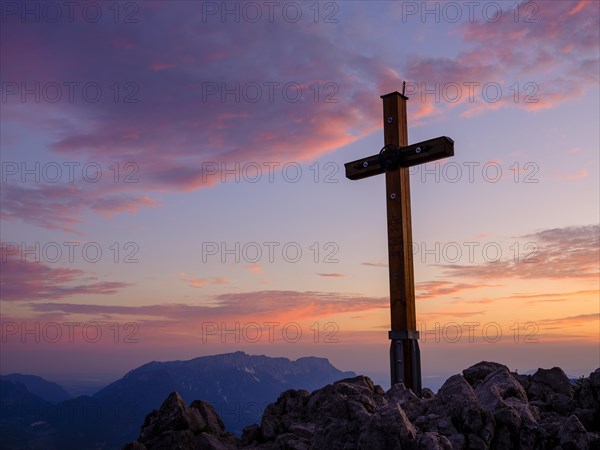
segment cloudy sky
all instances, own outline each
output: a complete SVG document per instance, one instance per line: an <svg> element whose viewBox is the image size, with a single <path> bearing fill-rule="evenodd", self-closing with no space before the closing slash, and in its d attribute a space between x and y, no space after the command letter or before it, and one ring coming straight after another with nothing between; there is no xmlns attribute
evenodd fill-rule
<svg viewBox="0 0 600 450"><path fill-rule="evenodd" d="M599 54L600 4L593 1L481 2L254 2L3 2L1 14L1 282L2 372L35 373L54 380L64 376L112 379L147 361L182 359L237 350L274 356L325 356L341 369L365 373L387 383L389 308L384 176L355 181L345 179L343 163L377 153L383 145L381 95L407 87L409 143L446 135L455 140L455 157L411 169L414 269L425 386L481 360L497 360L520 372L559 365L571 376L586 374L599 366Z"/></svg>

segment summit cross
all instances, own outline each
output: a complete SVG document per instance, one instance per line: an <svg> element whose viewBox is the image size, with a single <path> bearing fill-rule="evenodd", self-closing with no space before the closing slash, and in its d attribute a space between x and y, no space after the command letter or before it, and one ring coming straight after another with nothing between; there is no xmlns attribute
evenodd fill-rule
<svg viewBox="0 0 600 450"><path fill-rule="evenodd" d="M387 216L391 323L391 330L388 335L391 342L390 355L391 385L401 382L408 388L420 395L421 388L420 352L418 342L419 334L416 324L414 276L413 264L409 167L433 161L454 155L454 140L444 136L408 146L406 102L409 99L398 91L383 95L384 146L380 153L345 164L346 177L353 181L385 173Z"/></svg>

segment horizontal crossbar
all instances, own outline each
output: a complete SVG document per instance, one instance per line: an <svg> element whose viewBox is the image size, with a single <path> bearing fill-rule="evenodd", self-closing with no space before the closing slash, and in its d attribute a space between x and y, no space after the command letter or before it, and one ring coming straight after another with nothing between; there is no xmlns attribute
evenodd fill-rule
<svg viewBox="0 0 600 450"><path fill-rule="evenodd" d="M394 149L396 152L390 152L392 156L397 158L397 163L399 167L409 167L449 157L454 155L454 142L450 137L443 136L437 138L425 141L405 147ZM346 177L351 180L357 180L384 173L387 170L382 166L381 161L380 154L376 154L371 156L354 161L345 164L346 173Z"/></svg>

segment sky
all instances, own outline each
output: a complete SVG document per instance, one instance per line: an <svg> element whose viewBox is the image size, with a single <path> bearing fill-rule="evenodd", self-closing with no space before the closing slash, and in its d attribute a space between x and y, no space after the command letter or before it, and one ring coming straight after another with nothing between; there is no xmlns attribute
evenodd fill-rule
<svg viewBox="0 0 600 450"><path fill-rule="evenodd" d="M0 32L1 232L1 373L34 373L50 379L115 380L140 364L236 351L292 358L311 355L328 358L337 368L363 373L389 387L389 294L384 175L352 182L345 177L344 163L378 153L383 145L382 95L406 88L409 144L445 135L455 140L455 157L410 168L415 289L424 386L439 387L439 381L481 360L498 361L521 373L560 365L572 378L588 374L600 365L599 55L600 3L594 1L480 2L201 2L181 1L65 2L1 2Z"/></svg>

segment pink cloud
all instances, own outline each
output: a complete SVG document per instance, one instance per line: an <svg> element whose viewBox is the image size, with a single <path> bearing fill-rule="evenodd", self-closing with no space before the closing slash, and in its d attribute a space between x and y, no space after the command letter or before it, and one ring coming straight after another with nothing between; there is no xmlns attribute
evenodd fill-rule
<svg viewBox="0 0 600 450"><path fill-rule="evenodd" d="M346 276L344 274L336 273L317 273L320 277L333 278L342 278Z"/></svg>
<svg viewBox="0 0 600 450"><path fill-rule="evenodd" d="M203 161L251 161L260 159L280 161L307 160L362 137L379 123L379 114L369 114L379 107L377 84L386 84L396 89L401 80L396 72L376 58L366 58L354 52L333 55L324 49L321 36L305 26L260 28L250 24L241 24L232 30L213 24L198 24L203 33L191 32L194 27L181 27L182 21L194 23L185 4L160 8L143 10L147 20L153 20L157 29L165 30L159 41L136 26L121 30L120 42L130 43L96 53L94 58L83 66L74 62L90 59L68 32L57 37L42 26L28 30L9 20L5 28L18 44L22 35L28 36L27 42L39 49L39 59L29 61L26 70L21 71L17 65L2 71L7 79L28 80L34 72L42 80L49 74L48 64L43 55L62 49L53 59L52 68L68 67L72 79L98 79L104 66L116 67L107 83L121 78L132 81L129 88L122 87L137 103L114 102L112 98L96 103L77 102L68 108L77 112L80 125L58 130L53 149L65 155L134 157L143 168L147 181L168 189L196 189L207 185L200 170ZM86 27L72 28L78 41L97 46L115 28L99 22L94 32ZM292 47L288 50L297 56L293 61L277 50L282 37ZM46 105L41 105L32 121L44 120ZM7 55L8 62L21 62L20 52L12 52ZM245 70L231 71L228 64L223 64L223 56ZM154 47L156 52L130 51L147 45ZM263 49L257 60L256 53L244 50L259 45ZM267 130L274 136L270 142L260 139ZM369 81L361 86L354 74ZM225 89L235 89L234 95L223 94ZM51 79L61 79L60 73L52 73ZM6 113L11 114L13 104L8 104ZM310 65L302 62L310 54ZM348 74L347 67L353 67L353 75ZM61 105L53 105L53 110L61 109ZM244 35L241 42L235 35Z"/></svg>
<svg viewBox="0 0 600 450"><path fill-rule="evenodd" d="M115 27L108 19L94 25L74 24L57 32L56 24L42 23L30 28L12 16L2 26L3 58L1 79L30 83L55 81L98 82L106 94L97 102L84 101L79 90L74 102L21 104L18 95L3 104L3 119L33 130L43 130L48 149L67 159L136 162L143 178L139 184L111 186L111 197L93 193L91 188L75 194L61 187L61 199L48 197L46 188L16 193L16 202L2 202L2 218L20 219L41 227L74 232L89 204L73 197L92 194L92 210L108 217L116 211L135 212L159 204L150 193L190 191L215 185L220 173L220 164L308 161L368 135L381 127L379 94L400 89L402 80L425 85L498 82L503 86L503 95L497 102L469 101L465 91L456 104L412 94L409 107L416 125L456 107L466 118L485 111L514 107L538 111L581 96L598 83L598 2L540 2L536 25L514 20L508 5L499 22L479 21L457 24L458 35L463 39L462 52L442 57L411 55L401 67L395 67L375 51L367 53L343 41L337 52L330 52L329 36L307 23L261 27L245 22L229 28L217 22L203 23L198 15L190 14L191 3L162 4L144 2L139 17L157 33L145 33L142 26ZM524 103L525 89L516 103L509 88L513 82L535 80L537 103ZM553 48L557 41L572 51L557 56ZM33 194L35 207L28 208L21 201L26 194ZM217 174L208 173L205 164L213 162L219 165ZM523 17L534 3L521 3ZM87 48L98 49L91 59ZM35 214L36 209L50 214Z"/></svg>
<svg viewBox="0 0 600 450"><path fill-rule="evenodd" d="M160 71L169 69L175 67L175 65L171 63L152 63L150 66L150 68L154 71Z"/></svg>
<svg viewBox="0 0 600 450"><path fill-rule="evenodd" d="M507 7L497 21L479 19L458 24L457 29L469 49L460 51L455 57L429 57L415 55L407 61L404 72L412 87L417 85L417 94L412 97L417 102L440 103L450 108L461 107L462 117L471 117L484 111L515 107L533 111L552 108L563 102L582 97L587 91L598 84L598 59L600 20L600 4L596 2L525 2ZM497 100L494 92L487 96L482 96L482 87L487 83L496 83L501 89L501 95ZM556 41L563 45L563 54L559 58L556 54ZM453 84L462 87L462 93L455 98ZM425 90L437 91L437 95L425 94ZM528 42L527 48L523 47L522 42Z"/></svg>
<svg viewBox="0 0 600 450"><path fill-rule="evenodd" d="M73 232L87 208L109 217L116 212L133 212L159 204L149 192L190 191L214 185L220 176L221 163L233 168L235 163L308 161L363 137L380 126L380 88L396 89L402 84L398 73L375 56L366 57L353 50L331 53L323 43L326 38L313 30L310 24L261 28L247 23L231 28L215 23L201 23L198 17L190 13L191 4L164 5L144 3L140 11L146 24L151 23L157 33L146 34L143 27L129 26L116 29L111 22L102 20L93 27L77 24L56 34L55 24L41 23L29 28L11 16L2 27L3 49L2 79L28 84L72 80L80 85L90 80L100 85L104 96L97 102L86 101L77 88L74 102L22 104L18 95L3 104L3 118L28 129L43 130L48 149L67 160L99 161L106 163L132 161L139 167L140 183L111 185L112 196L93 192L92 188L38 187L29 190L16 185L11 193L14 201L2 202L2 217L11 220L19 219L41 227ZM218 163L217 174L207 172L206 163ZM27 195L35 200L30 207L20 200ZM86 47L99 49L90 59ZM280 51L281 41L290 46L284 53ZM48 191L61 192L59 197L50 198ZM238 90L233 95L223 94L228 89ZM262 49L259 54L248 49Z"/></svg>
<svg viewBox="0 0 600 450"><path fill-rule="evenodd" d="M521 258L516 258L484 263L476 265L462 265L454 264L440 265L444 270L444 274L448 276L470 279L502 279L509 278L562 280L560 279L585 280L597 280L600 275L600 268L598 258L598 248L600 248L600 228L597 224L586 226L574 226L542 230L528 235L520 236L519 239L531 244L527 254Z"/></svg>
<svg viewBox="0 0 600 450"><path fill-rule="evenodd" d="M561 180L576 180L584 178L586 178L589 174L587 170L580 170L579 172L570 174L564 173L560 173L556 175L557 178Z"/></svg>
<svg viewBox="0 0 600 450"><path fill-rule="evenodd" d="M44 188L35 188L31 189L9 184L3 184L1 196L2 204L0 211L0 219L14 221L22 220L49 229L57 229L68 232L78 233L73 226L81 222L77 214L82 205L82 198L81 193L75 186L48 186Z"/></svg>
<svg viewBox="0 0 600 450"><path fill-rule="evenodd" d="M103 190L94 185L82 187L75 184L39 184L34 187L29 187L25 184L19 184L3 183L1 197L2 204L0 216L2 220L27 222L48 229L65 231L70 233L81 234L75 227L81 223L81 215L83 211L90 209L98 212L107 217L122 212L134 213L143 207L156 207L159 203L148 196L136 197L116 192L114 188L103 186ZM111 195L106 192L114 191L115 195Z"/></svg>
<svg viewBox="0 0 600 450"><path fill-rule="evenodd" d="M157 202L148 196L142 196L137 198L125 197L117 198L117 197L98 199L91 204L91 208L99 211L105 214L110 215L120 212L134 213L143 207L154 207L158 206L158 202Z"/></svg>
<svg viewBox="0 0 600 450"><path fill-rule="evenodd" d="M38 262L30 255L21 255L21 250L5 242L0 245L0 249L2 277L0 282L3 301L50 300L58 300L75 296L100 294L105 295L112 295L131 285L130 283L114 282L81 283L84 281L95 280L82 270L59 267L52 267L50 263Z"/></svg>

